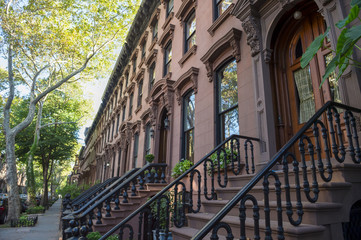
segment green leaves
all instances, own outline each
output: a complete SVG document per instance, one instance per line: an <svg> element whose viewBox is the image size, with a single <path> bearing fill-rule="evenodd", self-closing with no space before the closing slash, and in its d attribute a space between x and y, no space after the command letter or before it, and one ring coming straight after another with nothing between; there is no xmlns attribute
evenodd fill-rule
<svg viewBox="0 0 361 240"><path fill-rule="evenodd" d="M350 28L345 27L355 20L360 18L358 16L360 12L361 0L353 0L351 3L352 8L351 8L350 12L346 18L336 23L337 27L342 30L337 40L335 55L331 62L326 66L325 74L323 75L321 84L320 85L320 89L322 85L334 71L338 68L338 73L336 79L337 81L350 64L352 64L356 67L361 68L361 64L353 59L352 58L353 51L355 46L357 47L356 43L360 40L361 36L361 26L359 25L353 26ZM323 45L324 40L328 33L328 28L325 33L317 37L311 44L307 49L303 55L301 61L301 66L302 68L306 67L315 55L320 50Z"/></svg>
<svg viewBox="0 0 361 240"><path fill-rule="evenodd" d="M310 45L307 49L305 53L303 55L301 59L301 67L303 68L307 66L319 49L322 47L324 40L328 34L329 28L325 31L325 33L315 38L315 39Z"/></svg>

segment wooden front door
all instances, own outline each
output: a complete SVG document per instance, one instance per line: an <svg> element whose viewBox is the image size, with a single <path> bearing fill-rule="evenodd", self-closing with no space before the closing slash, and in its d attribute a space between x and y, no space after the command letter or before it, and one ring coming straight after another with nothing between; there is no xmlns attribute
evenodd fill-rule
<svg viewBox="0 0 361 240"><path fill-rule="evenodd" d="M302 55L306 49L314 39L325 31L325 22L315 6L311 6L302 10L303 17L299 20L291 19L281 31L286 36L277 41L276 48L278 51L278 59L276 65L276 80L275 84L276 88L278 107L277 106L278 121L282 123L282 128L278 125L278 148L282 147L316 112L320 108L328 101L331 100L340 102L340 98L337 84L333 75L319 88L326 65L332 58L332 54L327 48L320 50L308 66L303 69L299 66ZM330 45L329 41L326 40L325 45Z"/></svg>
<svg viewBox="0 0 361 240"><path fill-rule="evenodd" d="M161 118L160 127L161 125L160 129L159 148L159 152L158 163L166 163L167 153L167 132L168 130L165 125L165 120L167 117L167 113L168 112L164 111Z"/></svg>

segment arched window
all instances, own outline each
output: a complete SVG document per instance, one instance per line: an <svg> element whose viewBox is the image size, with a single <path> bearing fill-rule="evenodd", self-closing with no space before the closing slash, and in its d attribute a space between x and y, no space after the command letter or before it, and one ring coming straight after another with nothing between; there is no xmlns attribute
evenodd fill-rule
<svg viewBox="0 0 361 240"><path fill-rule="evenodd" d="M237 79L237 65L236 60L232 60L234 61L229 62L222 67L217 71L217 77L216 86L217 90L216 94L217 100L217 139L218 143L222 141L228 137L233 134L239 134L238 111L238 102Z"/></svg>
<svg viewBox="0 0 361 240"><path fill-rule="evenodd" d="M189 160L193 162L194 160L194 131L195 109L195 96L193 91L187 93L183 99L183 148L182 157Z"/></svg>

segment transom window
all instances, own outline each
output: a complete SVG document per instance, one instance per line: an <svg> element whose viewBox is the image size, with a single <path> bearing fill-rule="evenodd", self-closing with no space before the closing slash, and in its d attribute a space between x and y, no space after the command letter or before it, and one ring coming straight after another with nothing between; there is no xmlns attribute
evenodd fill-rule
<svg viewBox="0 0 361 240"><path fill-rule="evenodd" d="M235 60L233 60L217 71L217 109L218 117L217 121L218 137L217 137L219 142L222 141L233 134L239 134L238 111L238 102L237 79L237 65Z"/></svg>
<svg viewBox="0 0 361 240"><path fill-rule="evenodd" d="M168 74L170 71L171 73L171 68L170 64L171 66L172 54L172 42L170 41L166 47L165 49L165 53L164 68L164 76Z"/></svg>
<svg viewBox="0 0 361 240"><path fill-rule="evenodd" d="M193 91L191 91L184 97L183 102L183 152L182 157L189 160L193 162L194 160L194 134L195 104L195 96Z"/></svg>
<svg viewBox="0 0 361 240"><path fill-rule="evenodd" d="M192 46L196 44L196 23L195 12L193 12L189 17L185 24L185 45L185 52L187 52Z"/></svg>
<svg viewBox="0 0 361 240"><path fill-rule="evenodd" d="M228 7L232 4L232 0L215 0L215 19L216 19L226 10L227 10Z"/></svg>

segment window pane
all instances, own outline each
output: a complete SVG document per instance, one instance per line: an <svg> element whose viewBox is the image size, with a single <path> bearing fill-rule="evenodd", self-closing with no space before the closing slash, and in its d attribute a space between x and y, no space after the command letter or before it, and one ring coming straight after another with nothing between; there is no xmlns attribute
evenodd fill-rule
<svg viewBox="0 0 361 240"><path fill-rule="evenodd" d="M174 0L169 0L168 4L167 5L167 17L169 15L173 8L174 2Z"/></svg>
<svg viewBox="0 0 361 240"><path fill-rule="evenodd" d="M194 143L194 131L193 129L186 132L185 133L185 159L187 159L193 162L194 162L194 147L193 149Z"/></svg>
<svg viewBox="0 0 361 240"><path fill-rule="evenodd" d="M194 14L192 14L192 15L189 19L187 23L187 38L192 35L193 31L194 33L196 29L196 19Z"/></svg>
<svg viewBox="0 0 361 240"><path fill-rule="evenodd" d="M238 114L238 109L237 107L221 115L222 133L223 140L232 135L233 134L239 134Z"/></svg>
<svg viewBox="0 0 361 240"><path fill-rule="evenodd" d="M194 114L195 106L195 96L192 92L184 101L184 122L184 131L186 131L194 127Z"/></svg>
<svg viewBox="0 0 361 240"><path fill-rule="evenodd" d="M220 112L222 112L237 105L238 103L237 81L237 68L236 61L233 61L228 65L221 71L218 74L218 78L220 82L219 93L218 91L219 97L219 106Z"/></svg>
<svg viewBox="0 0 361 240"><path fill-rule="evenodd" d="M297 70L293 73L297 91L296 93L298 96L298 119L299 123L303 123L309 120L315 112L315 109L314 96L311 78L310 72L310 68L309 66L302 69Z"/></svg>
<svg viewBox="0 0 361 240"><path fill-rule="evenodd" d="M218 0L216 1L217 9L217 17L218 17L232 4L232 0Z"/></svg>

